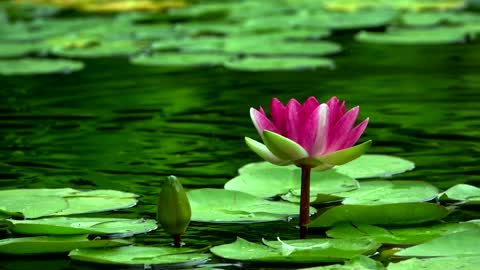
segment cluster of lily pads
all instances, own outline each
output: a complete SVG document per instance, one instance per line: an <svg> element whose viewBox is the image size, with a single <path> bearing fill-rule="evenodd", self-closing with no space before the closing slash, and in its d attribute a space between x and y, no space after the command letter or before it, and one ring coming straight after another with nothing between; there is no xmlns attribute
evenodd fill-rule
<svg viewBox="0 0 480 270"><path fill-rule="evenodd" d="M73 5L63 5L63 9L40 3L56 1L33 1L25 9L26 1L0 3L0 75L37 74L79 71L84 67L81 58L111 57L116 56L128 57L131 63L137 65L166 66L223 66L229 69L253 71L276 70L298 70L334 67L334 61L326 56L333 56L341 51L341 45L327 39L334 31L355 30L354 39L360 42L399 44L444 44L474 41L480 31L480 16L472 9L478 5L478 1L454 0L410 0L396 1L374 0L365 1L341 0L330 1L308 0L291 1L287 0L204 1L190 5L174 2L169 5L163 1L152 1L152 8L140 9L135 5L130 6L134 11L107 16L92 12L90 16L79 12L80 17L66 17L61 14L67 9L78 8L77 12L93 11Z"/></svg>
<svg viewBox="0 0 480 270"><path fill-rule="evenodd" d="M68 253L72 260L106 264L191 266L204 264L214 255L228 260L254 262L323 263L345 263L341 265L318 266L310 269L386 269L390 270L417 269L438 269L439 264L457 269L474 269L480 261L480 252L477 247L480 236L480 219L456 223L442 221L457 209L480 204L480 188L465 184L458 184L443 192L424 181L383 180L381 179L413 169L415 164L407 160L396 157L382 155L366 155L328 171L313 171L311 177L311 213L316 213L309 226L312 239L300 240L283 239L281 234L277 239L260 239L256 243L239 238L234 242L209 248L197 249L185 247L153 246L133 244L130 237L136 234L149 232L157 229L156 221L147 219L105 218L72 215L119 209L134 206L137 202L137 194L112 190L82 191L68 188L58 189L20 189L0 191L0 225L9 232L6 238L0 240L0 254L26 255L48 253ZM294 166L279 167L265 162L247 164L239 169L239 175L227 182L224 189L205 188L190 190L187 195L190 202L193 221L207 223L249 223L275 221L289 222L293 227L297 223L290 219L298 215L299 169ZM388 261L393 258L402 261L384 266L379 261Z"/></svg>

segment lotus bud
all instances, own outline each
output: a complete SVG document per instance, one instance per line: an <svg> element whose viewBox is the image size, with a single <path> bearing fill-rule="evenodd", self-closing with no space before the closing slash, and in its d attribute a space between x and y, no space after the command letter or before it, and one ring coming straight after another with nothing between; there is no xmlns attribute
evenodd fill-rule
<svg viewBox="0 0 480 270"><path fill-rule="evenodd" d="M157 212L157 221L163 228L163 229L174 237L174 244L177 248L181 246L181 236L186 230L191 219L191 207L187 195L180 182L174 175L167 177L167 180L163 183L161 193L160 191Z"/></svg>

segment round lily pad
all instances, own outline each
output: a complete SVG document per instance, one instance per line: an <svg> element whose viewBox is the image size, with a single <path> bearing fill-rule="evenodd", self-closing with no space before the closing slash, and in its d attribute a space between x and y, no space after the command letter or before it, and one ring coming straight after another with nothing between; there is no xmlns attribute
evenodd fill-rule
<svg viewBox="0 0 480 270"><path fill-rule="evenodd" d="M271 197L286 194L291 191L300 189L301 179L301 169L294 167L280 167L263 163L255 163L240 169L241 174L229 181L225 185L225 189L230 190L234 190L244 192L259 197ZM321 172L315 171L311 171L311 183L310 187L312 196L314 196L318 193L329 194L352 190L358 188L359 184L355 179L335 172L330 170Z"/></svg>
<svg viewBox="0 0 480 270"><path fill-rule="evenodd" d="M441 198L443 200L455 200L462 201L463 204L480 204L480 188L471 185L465 184L458 184L448 189L448 190L442 193Z"/></svg>
<svg viewBox="0 0 480 270"><path fill-rule="evenodd" d="M437 197L438 193L438 189L434 186L428 183L420 181L370 181L366 182L362 182L359 189L335 194L337 196L347 198L341 203L345 204L356 205L377 205L393 203L418 202L429 201Z"/></svg>
<svg viewBox="0 0 480 270"><path fill-rule="evenodd" d="M186 67L199 66L214 66L223 65L223 62L227 60L229 57L221 54L197 54L175 53L155 53L151 55L141 55L131 58L131 63L137 65L160 66L182 66Z"/></svg>
<svg viewBox="0 0 480 270"><path fill-rule="evenodd" d="M231 190L215 189L199 189L192 190L187 193L190 202L192 213L192 221L223 223L248 223L284 220L291 216L297 216L299 212L298 205L285 202L271 201L265 200L246 193ZM310 213L314 213L317 211L313 208L310 208Z"/></svg>
<svg viewBox="0 0 480 270"><path fill-rule="evenodd" d="M263 245L247 241L241 238L237 238L235 242L210 248L211 252L217 256L227 259L257 262L270 262L309 263L332 262L342 262L345 260L361 254L370 254L376 251L380 245L368 239L315 239L291 240L263 241Z"/></svg>
<svg viewBox="0 0 480 270"><path fill-rule="evenodd" d="M407 248L396 253L395 256L410 257L441 257L464 256L480 256L480 250L478 247L478 243L480 240L480 226L478 229L463 231L443 236L422 244Z"/></svg>
<svg viewBox="0 0 480 270"><path fill-rule="evenodd" d="M388 44L397 44L401 45L418 44L448 44L465 42L467 34L464 28L458 27L439 27L435 28L424 29L420 28L407 28L403 29L399 28L390 29L384 33L362 31L355 35L356 41L366 42Z"/></svg>
<svg viewBox="0 0 480 270"><path fill-rule="evenodd" d="M349 176L357 179L362 178L383 177L387 177L414 169L415 165L413 162L398 157L385 155L380 155L366 154L368 155L363 155L356 159L348 163L334 167L334 170L338 172Z"/></svg>
<svg viewBox="0 0 480 270"><path fill-rule="evenodd" d="M97 212L107 211L131 207L137 203L136 194L112 190L83 191L67 188L62 189L24 189L4 190L0 191L0 211L5 212L11 215L27 218L38 218L43 216L64 215Z"/></svg>
<svg viewBox="0 0 480 270"><path fill-rule="evenodd" d="M313 42L293 42L279 41L275 39L269 41L262 38L250 37L252 38L243 38L230 38L225 40L225 52L236 54L259 55L316 55L314 56L326 55L341 52L341 46L332 42L323 41Z"/></svg>
<svg viewBox="0 0 480 270"><path fill-rule="evenodd" d="M155 220L135 219L111 218L70 217L51 217L47 218L30 220L9 220L12 224L10 230L17 233L26 234L38 234L59 235L82 234L121 234L129 236L134 234L145 233L156 229L157 225Z"/></svg>
<svg viewBox="0 0 480 270"><path fill-rule="evenodd" d="M324 58L305 58L277 57L246 57L244 58L236 59L226 62L225 65L228 68L237 70L250 71L269 71L292 70L312 70L318 68L325 68L332 69L336 66L332 60Z"/></svg>
<svg viewBox="0 0 480 270"><path fill-rule="evenodd" d="M410 224L419 224L442 219L449 214L449 210L443 206L431 203L419 202L414 203L404 203L373 205L342 205L333 207L328 209L310 223L309 227L330 227L341 222L350 222L364 224L393 225Z"/></svg>
<svg viewBox="0 0 480 270"><path fill-rule="evenodd" d="M345 224L340 224L327 231L327 236L334 238L350 239L359 238L368 238L373 240L378 243L410 245L422 243L442 236L463 231L474 230L478 230L479 225L472 223L445 223L428 226L403 228L384 228L372 225L364 224L357 224L343 223Z"/></svg>
<svg viewBox="0 0 480 270"><path fill-rule="evenodd" d="M21 56L35 52L39 50L39 46L32 44L28 43L24 43L2 42L4 43L0 43L0 57L4 58L9 57L17 57Z"/></svg>
<svg viewBox="0 0 480 270"><path fill-rule="evenodd" d="M91 44L81 45L68 44L61 46L55 46L50 50L53 54L64 57L89 58L101 57L124 56L128 56L140 51L144 48L133 41L128 40L118 41L106 41L99 41Z"/></svg>
<svg viewBox="0 0 480 270"><path fill-rule="evenodd" d="M366 256L362 255L358 255L347 261L343 265L337 264L331 265L321 266L306 268L302 268L302 270L385 270L385 267L379 262Z"/></svg>
<svg viewBox="0 0 480 270"><path fill-rule="evenodd" d="M77 249L73 250L69 253L69 257L73 260L103 264L126 265L155 265L183 267L192 266L206 262L211 257L207 254L195 253L195 250L187 248L159 247L139 246L130 246L126 247L97 249Z"/></svg>
<svg viewBox="0 0 480 270"><path fill-rule="evenodd" d="M448 257L442 257L436 258L420 259L414 258L394 263L389 263L387 270L415 270L420 269L429 270L446 269L477 270L480 263L480 256L452 256Z"/></svg>
<svg viewBox="0 0 480 270"><path fill-rule="evenodd" d="M72 60L60 59L49 59L27 58L21 59L0 59L0 75L27 75L38 74L61 73L69 73L81 70L85 65L81 62Z"/></svg>
<svg viewBox="0 0 480 270"><path fill-rule="evenodd" d="M119 239L109 239L105 240L101 239L97 239L89 240L87 235L75 235L73 236L40 236L16 238L9 238L0 240L0 254L30 255L33 254L59 253L68 252L77 248L83 248L94 247L98 248L130 245L131 242Z"/></svg>

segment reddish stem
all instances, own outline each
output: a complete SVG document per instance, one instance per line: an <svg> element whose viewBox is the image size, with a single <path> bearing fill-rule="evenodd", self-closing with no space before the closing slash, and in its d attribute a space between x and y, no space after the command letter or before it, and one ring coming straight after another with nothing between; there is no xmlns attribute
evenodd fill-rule
<svg viewBox="0 0 480 270"><path fill-rule="evenodd" d="M182 246L182 238L180 234L175 234L174 236L173 234L174 241L173 246L177 248L183 247Z"/></svg>
<svg viewBox="0 0 480 270"><path fill-rule="evenodd" d="M307 166L301 166L302 171L301 182L301 187L300 210L300 239L306 239L308 230L307 226L309 222L309 210L310 202L309 204L310 196L310 177L311 167Z"/></svg>

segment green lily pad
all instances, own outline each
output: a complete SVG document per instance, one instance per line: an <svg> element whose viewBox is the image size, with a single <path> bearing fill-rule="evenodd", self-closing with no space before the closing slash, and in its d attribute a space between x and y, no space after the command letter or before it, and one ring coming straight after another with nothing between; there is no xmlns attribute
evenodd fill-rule
<svg viewBox="0 0 480 270"><path fill-rule="evenodd" d="M380 245L368 239L354 239L350 240L336 239L308 239L302 240L268 241L264 240L264 245L250 242L238 237L235 242L214 247L209 250L215 255L227 259L257 262L273 262L306 263L335 262L342 262L345 260L361 254L370 254L376 251Z"/></svg>
<svg viewBox="0 0 480 270"><path fill-rule="evenodd" d="M326 41L308 42L293 42L279 41L275 38L271 40L266 40L262 38L250 37L252 38L238 37L236 38L230 38L225 40L225 52L235 54L258 55L272 55L270 56L279 55L304 55L319 56L341 52L341 46L335 43Z"/></svg>
<svg viewBox="0 0 480 270"><path fill-rule="evenodd" d="M0 211L14 216L18 216L26 218L38 218L43 216L64 215L97 212L107 211L131 207L137 203L136 194L112 190L83 191L67 188L62 189L24 189L4 190L0 191Z"/></svg>
<svg viewBox="0 0 480 270"><path fill-rule="evenodd" d="M393 175L402 173L414 169L415 165L413 162L398 157L385 155L380 155L366 154L348 163L334 167L334 170L338 172L349 176L357 179L361 178L384 177L389 177Z"/></svg>
<svg viewBox="0 0 480 270"><path fill-rule="evenodd" d="M16 238L9 238L0 240L0 254L30 255L33 254L59 253L68 252L77 248L100 247L109 247L129 245L132 243L125 240L111 239L107 240L97 239L89 240L87 235L76 235L74 236L40 236Z"/></svg>
<svg viewBox="0 0 480 270"><path fill-rule="evenodd" d="M153 50L157 51L168 50L180 50L186 52L223 52L224 40L223 38L215 37L197 37L195 38L173 39L169 39L161 40L153 42L151 46Z"/></svg>
<svg viewBox="0 0 480 270"><path fill-rule="evenodd" d="M228 56L220 54L197 54L175 53L155 53L151 55L141 55L131 58L130 62L137 65L160 66L183 66L187 67L198 66L214 66L223 65L224 61L228 60Z"/></svg>
<svg viewBox="0 0 480 270"><path fill-rule="evenodd" d="M35 52L39 50L39 46L32 44L28 43L24 43L2 42L4 43L0 43L0 56L1 58L12 57L17 57L29 54Z"/></svg>
<svg viewBox="0 0 480 270"><path fill-rule="evenodd" d="M33 220L8 220L13 224L10 228L11 231L22 234L38 234L59 235L82 234L121 234L130 235L149 232L156 229L157 225L155 220L135 219L111 218L70 217L52 217Z"/></svg>
<svg viewBox="0 0 480 270"><path fill-rule="evenodd" d="M294 57L296 58L288 57L246 57L244 58L236 59L226 62L225 63L225 67L236 70L249 71L264 71L287 70L312 70L318 68L325 68L332 69L336 66L332 60L324 58L302 58Z"/></svg>
<svg viewBox="0 0 480 270"><path fill-rule="evenodd" d="M480 204L480 188L471 185L465 184L458 184L454 186L443 192L440 198L443 200L455 200L462 201L463 204Z"/></svg>
<svg viewBox="0 0 480 270"><path fill-rule="evenodd" d="M459 9L465 6L465 0L404 0L400 1L378 0L330 0L328 1L323 1L322 4L325 9L333 11L346 11L350 12L375 9L382 8L387 8L412 11L437 10L442 11L452 9Z"/></svg>
<svg viewBox="0 0 480 270"><path fill-rule="evenodd" d="M401 203L393 204L371 205L342 205L333 207L328 209L310 223L308 227L330 227L341 222L348 222L364 224L390 225L411 224L418 224L442 219L449 214L449 210L443 206L431 203L418 202L412 203Z"/></svg>
<svg viewBox="0 0 480 270"><path fill-rule="evenodd" d="M85 66L82 62L70 60L62 59L49 59L27 58L21 59L11 59L7 60L3 59L0 59L0 75L10 76L13 75L27 75L38 74L61 73L69 73L81 70Z"/></svg>
<svg viewBox="0 0 480 270"><path fill-rule="evenodd" d="M450 11L446 12L410 12L403 14L401 19L403 24L410 26L429 26L441 24L449 24L454 25L480 21L477 14L468 12L459 12Z"/></svg>
<svg viewBox="0 0 480 270"><path fill-rule="evenodd" d="M442 257L436 258L420 259L414 258L394 263L389 263L387 270L415 270L419 269L426 270L450 269L461 270L477 270L480 263L480 256L461 256L457 257Z"/></svg>
<svg viewBox="0 0 480 270"><path fill-rule="evenodd" d="M336 30L360 29L384 26L395 20L398 15L398 11L391 9L381 9L364 10L355 12L332 12L319 9L309 16L306 16L300 21L296 24L303 27L315 27L324 28Z"/></svg>
<svg viewBox="0 0 480 270"><path fill-rule="evenodd" d="M357 224L353 225L349 223L346 223L335 226L326 232L329 237L346 239L367 238L379 243L390 244L399 244L406 245L417 244L425 242L441 236L468 230L477 230L480 226L472 223L463 223L439 224L428 226L405 228L384 228L372 225L362 224Z"/></svg>
<svg viewBox="0 0 480 270"><path fill-rule="evenodd" d="M352 205L375 205L410 202L420 202L429 201L437 197L438 193L438 189L434 186L426 182L420 181L369 181L360 183L360 188L351 191L333 194L336 196L345 197L347 198L341 203Z"/></svg>
<svg viewBox="0 0 480 270"><path fill-rule="evenodd" d="M300 189L301 171L299 168L287 166L281 167L266 164L264 162L245 165L240 170L240 175L227 182L224 189L244 192L259 197L270 197L287 194L290 191ZM311 183L310 187L312 196L318 193L329 194L352 190L358 188L359 184L356 180L347 176L331 171L311 171Z"/></svg>
<svg viewBox="0 0 480 270"><path fill-rule="evenodd" d="M464 28L460 27L438 27L436 28L430 28L426 29L420 28L391 28L384 33L370 32L362 31L355 35L355 40L363 42L406 45L413 44L441 44L462 43L466 41L467 34Z"/></svg>
<svg viewBox="0 0 480 270"><path fill-rule="evenodd" d="M207 254L193 253L197 250L186 248L160 247L138 246L129 246L127 247L109 248L100 249L96 248L80 249L73 250L69 253L69 257L73 260L103 264L126 265L145 265L180 266L185 267L192 266L206 262L211 257Z"/></svg>
<svg viewBox="0 0 480 270"><path fill-rule="evenodd" d="M297 216L299 212L298 205L285 202L271 201L256 197L252 195L232 190L212 189L202 189L192 190L187 193L190 202L192 213L192 221L226 223L245 223L260 222L282 220L286 219L291 216ZM316 212L315 208L310 208L311 215Z"/></svg>
<svg viewBox="0 0 480 270"><path fill-rule="evenodd" d="M88 58L104 57L121 56L127 56L132 55L142 50L143 46L140 45L134 41L126 40L122 40L118 41L99 41L99 42L84 46L55 46L50 50L54 54L63 57Z"/></svg>
<svg viewBox="0 0 480 270"><path fill-rule="evenodd" d="M334 265L321 266L308 268L303 268L300 270L385 270L385 268L381 263L370 258L366 256L361 255L353 257L351 260L345 262L345 264L343 265L336 264Z"/></svg>
<svg viewBox="0 0 480 270"><path fill-rule="evenodd" d="M419 245L407 248L396 253L395 256L410 257L441 257L464 256L480 256L480 249L477 247L480 240L480 227L476 229L458 232L440 237Z"/></svg>

